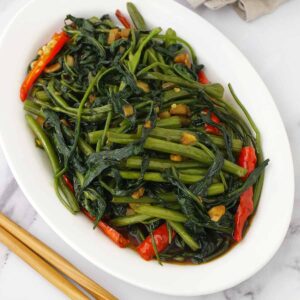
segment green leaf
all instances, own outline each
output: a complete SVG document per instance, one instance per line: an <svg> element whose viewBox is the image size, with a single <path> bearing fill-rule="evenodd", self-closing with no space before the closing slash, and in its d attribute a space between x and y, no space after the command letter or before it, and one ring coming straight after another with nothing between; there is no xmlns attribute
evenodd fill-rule
<svg viewBox="0 0 300 300"><path fill-rule="evenodd" d="M128 65L130 72L135 73L135 72L140 60L142 52L144 48L151 39L161 32L162 29L160 28L154 28L143 40L134 54L132 52L129 57Z"/></svg>

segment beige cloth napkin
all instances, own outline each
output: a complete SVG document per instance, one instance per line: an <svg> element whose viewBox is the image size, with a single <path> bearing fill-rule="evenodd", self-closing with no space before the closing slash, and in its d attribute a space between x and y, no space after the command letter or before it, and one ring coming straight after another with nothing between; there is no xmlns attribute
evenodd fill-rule
<svg viewBox="0 0 300 300"><path fill-rule="evenodd" d="M247 21L250 21L271 12L281 4L288 0L187 0L191 5L194 8L203 4L210 9L215 10L223 7L229 4L233 4L233 6L237 12L241 17Z"/></svg>

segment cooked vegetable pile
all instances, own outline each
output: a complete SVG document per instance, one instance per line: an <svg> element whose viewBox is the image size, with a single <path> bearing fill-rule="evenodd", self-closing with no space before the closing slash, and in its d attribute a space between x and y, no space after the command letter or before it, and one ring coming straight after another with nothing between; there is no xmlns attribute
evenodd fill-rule
<svg viewBox="0 0 300 300"><path fill-rule="evenodd" d="M240 241L258 204L263 184L264 169L268 163L263 157L259 132L252 119L229 85L230 91L239 109L234 108L223 96L224 89L219 83L210 83L204 72L204 66L198 63L193 48L170 28L164 33L161 28L149 29L140 13L132 3L127 3L131 22L117 9L116 15L123 27L116 23L107 15L85 19L67 15L62 33L55 33L50 42L39 50L35 59L31 62L20 92L27 114L26 119L35 136L36 145L47 153L53 170L55 190L63 205L73 213L83 212L112 240L121 247L131 244L145 260L171 261L199 263L208 261L225 252L235 242Z"/></svg>

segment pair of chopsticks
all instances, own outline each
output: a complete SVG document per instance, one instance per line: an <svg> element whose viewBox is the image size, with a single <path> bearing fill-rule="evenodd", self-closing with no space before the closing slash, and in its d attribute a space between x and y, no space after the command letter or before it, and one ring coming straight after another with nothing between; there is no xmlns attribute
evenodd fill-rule
<svg viewBox="0 0 300 300"><path fill-rule="evenodd" d="M77 283L86 291L90 293L95 299L112 300L116 300L117 298L95 282L82 273L69 262L57 253L21 227L12 221L0 212L0 242L1 242L49 281L71 299L82 300L89 300L90 298L78 288L65 278L62 274L64 274Z"/></svg>

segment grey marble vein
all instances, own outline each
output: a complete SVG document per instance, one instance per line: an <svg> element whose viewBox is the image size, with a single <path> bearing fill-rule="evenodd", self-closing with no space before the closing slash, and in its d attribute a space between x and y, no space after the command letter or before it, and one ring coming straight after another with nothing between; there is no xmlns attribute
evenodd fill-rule
<svg viewBox="0 0 300 300"><path fill-rule="evenodd" d="M297 257L292 264L289 264L286 266L298 272L300 276L300 261Z"/></svg>
<svg viewBox="0 0 300 300"><path fill-rule="evenodd" d="M18 188L18 186L15 179L13 177L10 182L6 185L4 190L0 196L0 210L2 210L7 202L10 198L16 191Z"/></svg>
<svg viewBox="0 0 300 300"><path fill-rule="evenodd" d="M299 12L300 8L300 1L289 1L273 14L264 18L248 24L242 21L229 8L215 13L199 7L196 11L226 35L242 50L271 90L288 132L294 158L296 185L295 203L292 221L289 227L288 233L281 247L272 260L254 276L237 286L222 292L201 297L170 297L153 293L134 287L119 280L96 268L73 250L54 233L39 217L26 199L14 180L0 148L0 209L19 224L53 247L78 266L82 271L96 280L114 293L122 300L177 300L286 300L300 300L300 150L300 107L299 102L300 36L299 32L300 24ZM7 248L0 244L0 300L11 300L39 299L48 300L62 300L66 298L54 289L13 255ZM4 25L8 23L14 12L18 7L18 3L23 3L28 0L0 0L0 34ZM176 0L181 3L188 7L186 0Z"/></svg>
<svg viewBox="0 0 300 300"><path fill-rule="evenodd" d="M293 219L293 220L290 225L289 228L288 234L291 235L299 235L300 233L300 218L298 219ZM297 201L296 199L295 201Z"/></svg>
<svg viewBox="0 0 300 300"><path fill-rule="evenodd" d="M2 269L3 271L5 265L6 265L8 259L11 252L7 249L5 253L2 256L1 254L0 261L0 272L2 272Z"/></svg>

